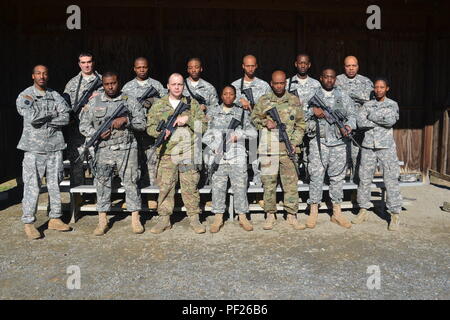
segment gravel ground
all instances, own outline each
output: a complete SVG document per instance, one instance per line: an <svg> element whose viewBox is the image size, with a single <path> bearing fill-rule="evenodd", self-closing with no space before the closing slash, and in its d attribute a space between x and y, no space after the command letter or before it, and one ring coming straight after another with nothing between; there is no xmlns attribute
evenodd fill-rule
<svg viewBox="0 0 450 320"><path fill-rule="evenodd" d="M227 222L219 234L194 235L184 215L174 216L175 224L172 229L157 236L147 231L141 235L132 235L130 227L131 216L117 213L109 217L113 224L111 229L104 237L94 237L92 232L97 222L97 215L84 215L73 227L73 232L61 233L46 229L46 213L39 211L37 224L46 236L43 240L27 241L20 222L21 204L15 204L0 211L0 299L313 299L449 299L450 251L450 213L441 211L442 202L450 200L450 188L426 185L401 189L407 203L401 217L401 232L387 231L387 222L372 212L370 221L347 230L331 223L325 211L319 215L319 222L315 230L294 231L280 216L273 231L262 231L263 214L252 214L255 231L246 233L237 222ZM80 271L80 289L68 289L67 283L70 276L67 271L68 266L78 266ZM368 289L368 266L378 266L380 273L380 289ZM146 230L154 224L154 216L144 215ZM203 223L207 225L213 221L210 215ZM350 218L354 213L345 210L345 215ZM301 221L307 217L302 213Z"/></svg>

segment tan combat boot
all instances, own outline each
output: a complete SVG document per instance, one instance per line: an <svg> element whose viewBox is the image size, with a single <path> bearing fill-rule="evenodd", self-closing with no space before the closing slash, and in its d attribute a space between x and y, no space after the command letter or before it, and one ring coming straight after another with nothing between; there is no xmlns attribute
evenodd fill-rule
<svg viewBox="0 0 450 320"><path fill-rule="evenodd" d="M369 216L368 215L367 209L363 208L362 207L359 211L358 215L351 220L352 223L355 224L359 224L363 222L368 220Z"/></svg>
<svg viewBox="0 0 450 320"><path fill-rule="evenodd" d="M389 224L388 229L390 231L398 231L399 229L399 213L391 213L391 220Z"/></svg>
<svg viewBox="0 0 450 320"><path fill-rule="evenodd" d="M131 224L132 228L132 232L136 234L140 234L144 232L144 229L140 221L140 218L139 211L135 211L133 212L132 213L132 220Z"/></svg>
<svg viewBox="0 0 450 320"><path fill-rule="evenodd" d="M215 216L214 221L211 225L210 227L210 231L211 233L215 233L219 232L220 229L223 225L223 214L217 214L216 212Z"/></svg>
<svg viewBox="0 0 450 320"><path fill-rule="evenodd" d="M33 240L41 238L41 235L39 231L35 228L34 224L30 223L31 224L25 224L24 226L25 232L29 240Z"/></svg>
<svg viewBox="0 0 450 320"><path fill-rule="evenodd" d="M93 234L97 236L101 236L105 234L109 228L108 225L108 221L106 212L99 212L99 223Z"/></svg>
<svg viewBox="0 0 450 320"><path fill-rule="evenodd" d="M314 228L316 225L318 217L318 204L316 203L314 203L310 205L310 213L306 221L306 227L309 228Z"/></svg>
<svg viewBox="0 0 450 320"><path fill-rule="evenodd" d="M306 229L306 226L298 221L297 216L296 214L288 214L287 217L287 222L291 225L292 225L295 230L302 230Z"/></svg>
<svg viewBox="0 0 450 320"><path fill-rule="evenodd" d="M71 227L63 222L62 221L61 219L57 218L52 218L54 219L50 219L48 223L48 229L52 230L63 231L70 231L71 229Z"/></svg>
<svg viewBox="0 0 450 320"><path fill-rule="evenodd" d="M351 228L351 224L341 212L341 205L339 204L333 204L333 214L331 218L331 221L345 228Z"/></svg>
<svg viewBox="0 0 450 320"><path fill-rule="evenodd" d="M264 224L263 227L264 230L272 230L275 222L275 214L271 213L267 213L267 216Z"/></svg>
<svg viewBox="0 0 450 320"><path fill-rule="evenodd" d="M158 216L158 220L157 224L150 229L150 232L157 234L161 233L171 228L170 217L169 215L165 215L163 216Z"/></svg>
<svg viewBox="0 0 450 320"><path fill-rule="evenodd" d="M246 214L240 214L238 215L239 219L239 223L242 228L246 231L252 231L253 229L253 227L249 220L247 219Z"/></svg>
<svg viewBox="0 0 450 320"><path fill-rule="evenodd" d="M195 233L199 234L207 232L205 226L200 223L198 214L193 214L195 215L189 216L190 224Z"/></svg>

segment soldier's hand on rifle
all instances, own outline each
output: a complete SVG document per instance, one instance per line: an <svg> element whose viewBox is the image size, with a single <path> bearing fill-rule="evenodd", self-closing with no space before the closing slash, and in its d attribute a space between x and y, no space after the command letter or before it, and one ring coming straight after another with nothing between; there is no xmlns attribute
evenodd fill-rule
<svg viewBox="0 0 450 320"><path fill-rule="evenodd" d="M170 130L166 129L165 132L164 140L168 140L167 139L171 133Z"/></svg>
<svg viewBox="0 0 450 320"><path fill-rule="evenodd" d="M323 109L317 107L313 107L313 111L315 116L318 118L324 118L325 116L324 111L323 113Z"/></svg>
<svg viewBox="0 0 450 320"><path fill-rule="evenodd" d="M128 123L128 118L126 117L119 117L115 119L114 119L112 123L112 128L115 129L122 129L124 125Z"/></svg>
<svg viewBox="0 0 450 320"><path fill-rule="evenodd" d="M272 130L276 128L277 126L276 122L272 120L268 119L267 118L267 122L266 127L270 130Z"/></svg>
<svg viewBox="0 0 450 320"><path fill-rule="evenodd" d="M345 128L346 129L342 128L340 130L341 132L344 137L348 136L351 132L352 130L350 126L346 125L344 126Z"/></svg>
<svg viewBox="0 0 450 320"><path fill-rule="evenodd" d="M204 113L207 109L207 107L205 105L201 104L200 103L200 108Z"/></svg>
<svg viewBox="0 0 450 320"><path fill-rule="evenodd" d="M230 142L232 143L236 143L238 140L238 136L234 134L230 136Z"/></svg>
<svg viewBox="0 0 450 320"><path fill-rule="evenodd" d="M240 98L240 100L239 100L241 104L243 109L247 110L252 111L251 105L249 101L244 98Z"/></svg>
<svg viewBox="0 0 450 320"><path fill-rule="evenodd" d="M178 116L176 120L175 121L173 126L175 127L176 126L180 126L180 127L184 126L187 122L189 118L188 114L183 116Z"/></svg>
<svg viewBox="0 0 450 320"><path fill-rule="evenodd" d="M111 129L106 130L108 131L103 132L100 136L102 140L108 140L111 134Z"/></svg>

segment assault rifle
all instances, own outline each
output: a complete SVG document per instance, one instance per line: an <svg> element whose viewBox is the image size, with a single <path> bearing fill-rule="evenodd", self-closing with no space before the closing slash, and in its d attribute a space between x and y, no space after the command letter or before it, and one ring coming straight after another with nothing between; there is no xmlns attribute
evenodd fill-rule
<svg viewBox="0 0 450 320"><path fill-rule="evenodd" d="M96 74L96 78L88 89L84 91L79 100L75 102L72 108L73 113L76 115L80 112L81 108L88 103L89 99L94 92L99 89L102 85L102 81L97 73ZM63 97L69 105L70 107L71 105L70 96L66 93L62 95L64 96Z"/></svg>
<svg viewBox="0 0 450 320"><path fill-rule="evenodd" d="M96 148L101 141L101 135L106 131L110 130L112 123L115 119L120 117L127 116L128 110L126 106L122 103L112 114L111 116L105 118L100 126L94 134L84 146L83 146L79 156L75 161L76 163L84 154L88 155L88 161L92 160L89 154L88 150L92 147Z"/></svg>
<svg viewBox="0 0 450 320"><path fill-rule="evenodd" d="M241 93L243 93L248 101L249 101L252 108L254 107L255 103L253 95L252 90L251 88L241 89Z"/></svg>
<svg viewBox="0 0 450 320"><path fill-rule="evenodd" d="M143 94L138 100L139 104L142 104L144 100L155 97L160 98L159 92L152 86L150 86Z"/></svg>
<svg viewBox="0 0 450 320"><path fill-rule="evenodd" d="M351 132L346 128L344 124L348 119L339 109L333 110L327 106L323 100L316 94L309 100L308 105L312 107L317 107L322 109L324 113L326 121L331 125L336 125L340 132L345 131L346 133L345 137L349 138L359 147L361 147L356 141L353 136L353 131Z"/></svg>
<svg viewBox="0 0 450 320"><path fill-rule="evenodd" d="M281 120L278 112L275 106L266 112L276 123L279 130L279 141L284 143L285 144L288 156L294 164L295 169L297 174L297 177L300 178L300 172L298 166L298 158L295 152L295 149L293 148L286 131L286 126Z"/></svg>
<svg viewBox="0 0 450 320"><path fill-rule="evenodd" d="M230 139L231 135L240 124L241 126L241 121L237 120L236 118L232 118L232 119L229 124L227 130L227 132L222 133L222 140L218 148L218 153L214 156L214 160L211 165L210 168L208 176L209 177L209 181L211 181L211 178L215 171L217 171L220 162L224 156L227 151L227 147L226 144Z"/></svg>
<svg viewBox="0 0 450 320"><path fill-rule="evenodd" d="M168 121L161 120L158 125L156 129L160 133L155 142L154 147L155 149L162 145L165 140L166 130L167 130L171 131L168 137L169 138L171 134L175 131L176 127L174 127L174 123L178 116L182 114L185 111L190 109L190 105L186 104L181 101L180 102L174 112L167 120Z"/></svg>

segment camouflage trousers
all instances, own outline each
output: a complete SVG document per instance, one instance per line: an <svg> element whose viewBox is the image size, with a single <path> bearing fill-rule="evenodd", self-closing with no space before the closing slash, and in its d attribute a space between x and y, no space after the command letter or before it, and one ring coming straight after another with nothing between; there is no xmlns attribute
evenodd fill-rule
<svg viewBox="0 0 450 320"><path fill-rule="evenodd" d="M351 178L350 178L355 184L359 184L360 179L359 174L360 167L361 161L361 148L352 141L352 142L347 145L350 150L351 151L347 153L351 156L351 161L348 162L352 164ZM354 138L358 143L361 146L364 138L364 132L356 132L355 136L354 134Z"/></svg>
<svg viewBox="0 0 450 320"><path fill-rule="evenodd" d="M261 171L261 178L264 191L263 197L264 203L264 211L267 213L277 213L276 202L276 193L278 174L279 174L284 194L284 209L290 214L296 214L298 211L299 198L298 191L298 177L295 169L295 165L287 155L260 155Z"/></svg>
<svg viewBox="0 0 450 320"><path fill-rule="evenodd" d="M81 158L75 162L75 161L80 155L78 148L82 146L85 141L85 137L80 134L78 127L78 123L76 122L73 123L71 122L66 129L67 139L66 137L67 145L66 154L67 158L70 162L70 183L71 187L73 187L85 184L85 171L83 165L83 158Z"/></svg>
<svg viewBox="0 0 450 320"><path fill-rule="evenodd" d="M111 208L111 201L112 179L116 172L121 179L126 193L126 199L127 211L141 211L141 198L140 191L137 184L140 174L138 163L138 152L137 148L112 150L111 147L98 148L96 153L95 174L95 183L97 191L97 212L108 212Z"/></svg>
<svg viewBox="0 0 450 320"><path fill-rule="evenodd" d="M23 170L22 174L24 185L24 190L22 204L23 215L21 219L24 224L34 223L36 219L35 216L37 209L39 195L41 184L41 180L45 175L50 203L50 207L49 218L59 218L62 216L61 209L61 200L59 184L63 178L64 174L63 169L63 155L62 151L55 151L57 152L39 153L25 152L23 162Z"/></svg>
<svg viewBox="0 0 450 320"><path fill-rule="evenodd" d="M158 161L157 157L157 153L154 147L151 147L145 150L139 150L139 164L141 172L141 177L139 181L139 185L141 188L149 186L153 186L156 185L157 165Z"/></svg>
<svg viewBox="0 0 450 320"><path fill-rule="evenodd" d="M343 185L346 173L347 165L347 145L345 144L331 147L321 144L321 148L322 160L320 155L318 146L317 139L311 139L309 145L308 166L308 170L310 178L308 204L317 204L322 201L323 193L323 187L325 175L327 173L330 181L329 192L332 202L338 204L342 202L343 198Z"/></svg>
<svg viewBox="0 0 450 320"><path fill-rule="evenodd" d="M361 165L359 173L360 179L357 196L357 200L360 207L367 209L371 207L371 185L378 161L380 163L383 170L383 178L386 190L386 205L390 213L400 213L402 206L402 198L398 181L400 172L396 150L396 145L392 144L390 148L386 149L374 149L362 148L361 161Z"/></svg>
<svg viewBox="0 0 450 320"><path fill-rule="evenodd" d="M226 200L228 183L228 179L230 179L230 183L233 191L233 199L234 210L239 214L245 214L249 212L249 208L247 194L247 183L248 179L247 170L247 164L245 159L236 163L225 162L220 164L217 170L212 177L212 212L222 214L225 212L226 206Z"/></svg>
<svg viewBox="0 0 450 320"><path fill-rule="evenodd" d="M176 161L175 158L169 155L165 155L160 158L157 170L157 184L159 188L158 205L158 214L162 216L172 215L175 203L175 198L174 200L176 186L179 178L181 190L181 194L184 205L186 207L187 215L191 216L196 214L200 214L200 195L198 189L198 184L200 175L196 166L191 163L181 163Z"/></svg>

